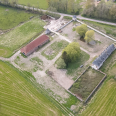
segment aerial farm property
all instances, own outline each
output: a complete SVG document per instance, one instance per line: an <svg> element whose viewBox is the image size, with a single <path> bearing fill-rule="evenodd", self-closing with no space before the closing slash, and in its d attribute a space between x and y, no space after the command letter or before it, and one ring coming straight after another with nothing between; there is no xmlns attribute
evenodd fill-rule
<svg viewBox="0 0 116 116"><path fill-rule="evenodd" d="M104 103L106 101L102 99L102 95L104 98L104 90L107 98L106 103L109 104L110 96L106 93L107 89L112 96L114 95L113 99L116 97L115 92L116 66L116 43L115 37L108 35L96 27L89 25L90 22L86 24L87 21L83 20L79 20L76 15L66 16L62 15L58 17L52 16L45 13L32 12L23 10L14 10L15 8L0 6L0 11L3 11L2 18L5 17L5 13L8 13L9 18L11 13L17 16L11 18L11 23L15 22L14 26L9 24L5 27L3 23L0 26L0 77L1 80L0 83L1 90L0 91L1 98L0 96L0 115L6 115L10 116L15 115L36 115L40 114L42 116L75 116L79 114L83 116L89 116L90 112L93 114L92 116L96 115L94 111L97 110L98 106L91 111L92 107L93 107L100 102ZM0 22L4 20L0 18ZM107 105L108 109L111 105ZM19 12L20 18L18 15ZM116 103L116 100L113 101ZM95 101L95 103L93 102L90 101ZM83 30L81 30L82 26Z"/></svg>

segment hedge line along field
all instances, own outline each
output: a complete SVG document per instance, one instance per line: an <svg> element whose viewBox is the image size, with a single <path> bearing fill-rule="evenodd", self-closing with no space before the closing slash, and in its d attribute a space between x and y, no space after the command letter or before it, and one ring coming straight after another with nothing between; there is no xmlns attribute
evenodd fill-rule
<svg viewBox="0 0 116 116"><path fill-rule="evenodd" d="M96 96L87 107L83 113L82 112L81 116L116 116L116 80L112 79L111 79L109 80L108 80L98 92Z"/></svg>
<svg viewBox="0 0 116 116"><path fill-rule="evenodd" d="M0 62L0 116L20 116L63 116L63 114L53 103L48 100L48 97L46 97L39 91L28 81L27 82L26 78L22 77L20 73L15 70L9 65L1 61ZM30 77L28 76L27 76L28 78Z"/></svg>
<svg viewBox="0 0 116 116"><path fill-rule="evenodd" d="M24 22L28 20L30 20L28 19L32 16L35 16L36 14L29 13L23 10L21 10L14 8L2 6L0 4L0 30L5 30L10 29L16 26L22 22Z"/></svg>
<svg viewBox="0 0 116 116"><path fill-rule="evenodd" d="M29 5L32 6L43 9L47 9L48 8L48 4L47 0L18 0L19 5L20 4L27 5L31 4Z"/></svg>
<svg viewBox="0 0 116 116"><path fill-rule="evenodd" d="M39 34L44 30L43 26L45 25L45 22L41 21L40 19L36 17L36 18L33 19L27 22L11 31L5 34L0 36L0 46L2 46L0 47L2 50L2 54L0 54L0 56L5 57L9 57L11 54L9 52L13 53L14 51L15 50L22 46L24 44L28 42L33 38L34 40L34 36L38 35ZM3 46L3 49L2 47Z"/></svg>

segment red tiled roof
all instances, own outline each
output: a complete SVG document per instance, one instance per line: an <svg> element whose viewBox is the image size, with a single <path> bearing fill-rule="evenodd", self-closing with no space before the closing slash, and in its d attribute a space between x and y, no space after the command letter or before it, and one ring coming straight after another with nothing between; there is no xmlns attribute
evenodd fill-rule
<svg viewBox="0 0 116 116"><path fill-rule="evenodd" d="M49 40L49 37L45 35L43 35L41 36L35 40L28 44L20 50L22 51L20 52L25 53L25 55L29 53L29 52L33 50L37 47L42 44L47 40Z"/></svg>

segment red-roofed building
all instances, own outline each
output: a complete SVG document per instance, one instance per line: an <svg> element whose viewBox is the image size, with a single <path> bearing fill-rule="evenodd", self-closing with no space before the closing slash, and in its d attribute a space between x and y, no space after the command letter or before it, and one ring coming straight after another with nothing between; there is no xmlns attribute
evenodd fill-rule
<svg viewBox="0 0 116 116"><path fill-rule="evenodd" d="M36 50L43 45L48 42L49 42L49 37L45 35L43 35L41 36L35 40L28 44L20 50L21 52L22 53L27 56L34 52Z"/></svg>

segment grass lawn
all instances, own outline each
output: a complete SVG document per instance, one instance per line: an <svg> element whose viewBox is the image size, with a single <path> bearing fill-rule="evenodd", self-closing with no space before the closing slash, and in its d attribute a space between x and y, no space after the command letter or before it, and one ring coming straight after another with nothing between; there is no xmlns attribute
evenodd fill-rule
<svg viewBox="0 0 116 116"><path fill-rule="evenodd" d="M21 4L26 5L30 4L32 6L43 9L47 9L48 7L48 5L47 0L18 0L18 3Z"/></svg>
<svg viewBox="0 0 116 116"><path fill-rule="evenodd" d="M64 48L68 45L68 42L63 40L62 40L58 42L57 41L52 44L50 45L52 46L50 46L44 50L41 54L47 58L49 60L50 60L54 59L57 54Z"/></svg>
<svg viewBox="0 0 116 116"><path fill-rule="evenodd" d="M98 92L96 96L87 107L83 113L82 112L81 116L116 116L116 109L115 111L116 107L116 81L113 79L109 79L111 80L108 80Z"/></svg>
<svg viewBox="0 0 116 116"><path fill-rule="evenodd" d="M24 22L28 20L30 20L28 19L32 16L35 16L35 14L29 13L22 10L17 9L9 7L1 6L0 4L0 30L5 30L10 29L16 26L22 22Z"/></svg>
<svg viewBox="0 0 116 116"><path fill-rule="evenodd" d="M115 29L116 31L116 26L105 24L92 21L82 20L83 21L89 25L99 30L104 32L109 35L113 35L111 36L116 37L116 33Z"/></svg>
<svg viewBox="0 0 116 116"><path fill-rule="evenodd" d="M10 51L10 52L14 53L13 52L18 49L23 45L30 41L30 40L35 38L35 36L39 35L44 29L43 30L43 26L46 24L38 18L35 18L31 20L22 25L11 31L5 34L0 36L0 45L4 52L2 54L3 57L7 57L10 56L10 53L6 54L5 53ZM3 45L3 49L2 47ZM9 49L6 49L7 48Z"/></svg>
<svg viewBox="0 0 116 116"><path fill-rule="evenodd" d="M99 83L105 75L95 70L90 67L89 66L89 70L88 68L87 71L82 75L81 76L73 85L70 89L70 91L79 97L84 100L88 99L87 98L94 89Z"/></svg>
<svg viewBox="0 0 116 116"><path fill-rule="evenodd" d="M67 74L74 76L75 76L76 73L76 79L77 77L77 71L79 67L89 60L90 56L86 53L83 51L82 50L79 58L78 60L77 58L77 61L73 63L69 63L68 66L67 70Z"/></svg>
<svg viewBox="0 0 116 116"><path fill-rule="evenodd" d="M26 73L24 73L18 72L9 65L1 61L0 62L0 98L0 116L13 116L17 115L24 116L63 116L63 113L51 102L47 99L52 99L47 96L45 97L37 87L38 86L34 86L29 79L29 78L33 78ZM24 77L21 76L24 75Z"/></svg>

